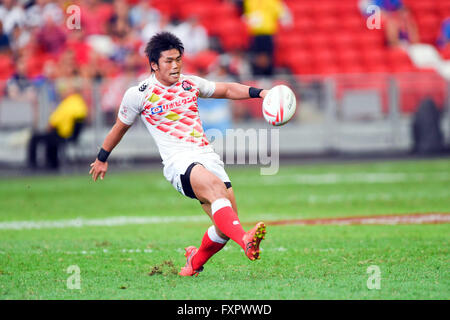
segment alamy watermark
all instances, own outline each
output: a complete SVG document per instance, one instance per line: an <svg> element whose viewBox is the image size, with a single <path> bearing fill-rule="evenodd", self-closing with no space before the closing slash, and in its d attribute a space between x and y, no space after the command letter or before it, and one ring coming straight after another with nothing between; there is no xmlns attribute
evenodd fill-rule
<svg viewBox="0 0 450 320"><path fill-rule="evenodd" d="M221 157L226 164L259 164L263 166L260 169L261 175L275 175L279 169L279 129L245 129L240 128L236 129L227 129L224 136L222 131L215 129L206 130L205 133L215 150Z"/></svg>
<svg viewBox="0 0 450 320"><path fill-rule="evenodd" d="M369 30L377 29L381 29L381 9L379 6L375 5L368 5L366 9L366 13L370 15L368 17L366 20L366 25Z"/></svg>
<svg viewBox="0 0 450 320"><path fill-rule="evenodd" d="M66 12L68 16L66 20L66 27L70 30L80 30L81 28L81 8L77 5L71 5L67 7Z"/></svg>
<svg viewBox="0 0 450 320"><path fill-rule="evenodd" d="M81 288L81 271L78 265L72 265L67 268L66 273L71 274L67 279L66 283L67 289L72 290L80 290Z"/></svg>
<svg viewBox="0 0 450 320"><path fill-rule="evenodd" d="M366 269L366 273L369 274L366 285L369 290L375 290L373 289L380 290L381 288L381 271L378 265L371 265Z"/></svg>

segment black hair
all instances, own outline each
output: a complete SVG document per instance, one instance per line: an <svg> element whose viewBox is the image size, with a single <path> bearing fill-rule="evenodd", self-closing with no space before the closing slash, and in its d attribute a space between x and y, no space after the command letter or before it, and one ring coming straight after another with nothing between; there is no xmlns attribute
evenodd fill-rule
<svg viewBox="0 0 450 320"><path fill-rule="evenodd" d="M173 34L169 32L164 31L156 34L151 38L147 44L145 49L145 53L148 58L149 63L151 68L151 63L154 62L158 64L158 61L161 55L161 52L166 50L177 49L181 55L184 53L184 48L183 44L179 38ZM152 68L152 72L154 71Z"/></svg>

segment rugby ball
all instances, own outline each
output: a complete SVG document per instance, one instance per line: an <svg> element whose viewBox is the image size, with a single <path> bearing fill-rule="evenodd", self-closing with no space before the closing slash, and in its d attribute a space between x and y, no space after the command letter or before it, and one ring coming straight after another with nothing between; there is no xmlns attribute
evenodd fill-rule
<svg viewBox="0 0 450 320"><path fill-rule="evenodd" d="M280 126L285 124L292 118L295 113L296 109L296 98L293 92L290 88L285 85L277 85L268 91L268 92L264 98L262 106L262 112L264 117L266 121L275 126Z"/></svg>

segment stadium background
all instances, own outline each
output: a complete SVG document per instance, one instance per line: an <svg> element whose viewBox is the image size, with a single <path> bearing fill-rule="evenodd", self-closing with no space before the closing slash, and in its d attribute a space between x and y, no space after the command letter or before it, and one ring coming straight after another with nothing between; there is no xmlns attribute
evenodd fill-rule
<svg viewBox="0 0 450 320"><path fill-rule="evenodd" d="M388 17L401 18L394 6L390 15L383 11L380 29L369 29L372 13L365 11L372 1L342 0L288 0L272 34L274 42L273 58L268 60L252 51L253 36L243 18L247 1L207 0L99 1L5 1L0 8L2 25L0 63L0 299L400 299L448 299L450 295L449 254L450 163L447 156L450 134L449 68L450 54L449 34L450 0L403 0L418 31L405 41L386 36ZM147 39L162 27L179 35L186 45L184 73L194 73L218 81L237 81L265 88L284 82L295 91L299 104L294 120L280 128L280 172L273 176L260 176L259 166L227 167L237 198L241 220L246 228L261 218L268 223L268 235L263 244L263 257L256 265L243 260L236 245L232 244L215 256L198 279L181 279L175 274L185 262L183 247L197 244L210 223L195 201L181 197L164 179L157 148L141 122L136 122L112 154L106 180L93 184L87 172L113 122L124 90L148 76L148 65L142 51ZM32 132L46 130L50 114L72 89L80 93L89 108L88 117L77 140L64 145L59 171L29 170L26 165L27 145ZM261 116L261 99L238 101L200 100L200 116L206 128L271 129ZM382 274L381 290L369 289L367 269L371 265L380 266ZM68 268L74 265L81 269L81 289L70 289ZM76 27L72 3L80 7L81 30ZM41 147L37 155L42 161L45 155ZM277 2L258 0L257 4Z"/></svg>

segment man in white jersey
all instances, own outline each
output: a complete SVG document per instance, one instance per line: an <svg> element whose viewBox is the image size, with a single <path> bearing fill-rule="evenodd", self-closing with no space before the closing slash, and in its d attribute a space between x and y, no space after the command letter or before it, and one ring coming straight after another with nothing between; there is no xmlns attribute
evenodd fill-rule
<svg viewBox="0 0 450 320"><path fill-rule="evenodd" d="M108 168L107 157L133 123L138 115L156 142L164 165L164 176L182 194L200 201L202 207L214 224L205 233L199 248L192 246L185 248L187 261L179 274L183 276L198 275L209 258L222 249L230 238L240 245L250 260L257 260L260 255L259 245L266 232L264 223L260 222L252 229L245 233L238 218L235 198L229 177L224 169L224 164L211 146L203 130L201 121L199 117L197 101L198 97L206 98L233 99L264 98L268 90L259 89L236 83L215 83L196 76L181 74L184 46L177 37L168 32L161 32L152 37L148 43L145 51L150 63L152 75L138 85L130 88L126 92L121 103L116 123L106 137L96 160L91 165L90 173L95 182L99 176L103 180Z"/></svg>

